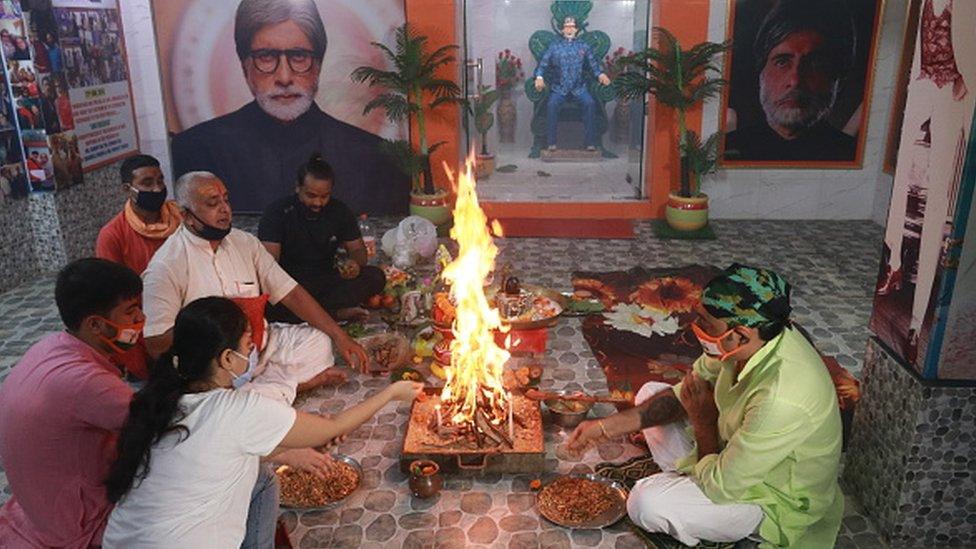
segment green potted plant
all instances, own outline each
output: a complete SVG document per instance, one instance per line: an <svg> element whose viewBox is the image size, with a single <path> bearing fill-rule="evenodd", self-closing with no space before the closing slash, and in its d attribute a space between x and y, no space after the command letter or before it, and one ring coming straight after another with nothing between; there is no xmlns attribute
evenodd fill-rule
<svg viewBox="0 0 976 549"><path fill-rule="evenodd" d="M476 160L476 179L487 179L493 173L495 156L489 153L487 146L488 132L494 126L495 117L491 110L499 95L498 91L493 89L489 86L480 86L476 97L472 102L472 112L475 128L481 137L481 147Z"/></svg>
<svg viewBox="0 0 976 549"><path fill-rule="evenodd" d="M708 196L700 191L703 178L716 172L718 166L719 146L721 134L717 132L712 134L704 141L692 130L688 130L684 150L689 172L690 198L687 203L698 207L682 208L669 204L666 213L669 225L679 230L694 231L702 228L708 224Z"/></svg>
<svg viewBox="0 0 976 549"><path fill-rule="evenodd" d="M689 153L697 149L688 143L692 134L686 126L686 113L696 105L719 94L726 81L709 75L721 72L713 59L729 49L730 43L702 42L684 51L675 36L664 28L655 27L659 40L659 48L650 47L625 58L620 62L633 66L636 70L623 72L614 81L619 97L638 99L649 93L655 96L657 101L676 110L678 121L678 141L676 145L680 159L680 190L670 193L666 213L667 223L677 230L697 230L708 224L708 197L699 191L698 179L692 184L693 172ZM717 153L718 137L711 136L701 147L711 142Z"/></svg>
<svg viewBox="0 0 976 549"><path fill-rule="evenodd" d="M444 142L428 143L425 108L431 111L441 106L461 103L459 85L454 81L437 77L437 70L456 61L453 53L459 46L450 44L429 52L428 37L409 30L406 23L395 31L395 44L392 49L381 43L373 42L373 46L380 49L394 68L390 70L368 66L357 67L350 76L355 81L382 88L383 92L367 103L363 111L364 115L378 108L382 108L391 122L411 121L416 123L418 138L417 149L407 140L387 140L383 145L383 149L406 175L411 178L412 185L410 213L430 219L435 225L443 225L451 219L448 191L434 188L430 157Z"/></svg>

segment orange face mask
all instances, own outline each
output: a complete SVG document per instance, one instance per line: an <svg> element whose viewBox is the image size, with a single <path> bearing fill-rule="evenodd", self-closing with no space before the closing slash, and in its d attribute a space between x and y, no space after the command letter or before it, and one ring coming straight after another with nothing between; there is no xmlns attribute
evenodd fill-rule
<svg viewBox="0 0 976 549"><path fill-rule="evenodd" d="M125 352L136 344L146 322L144 321L138 323L123 325L117 324L106 318L99 316L100 319L116 330L116 335L111 339L99 333L98 337L115 352L121 354Z"/></svg>
<svg viewBox="0 0 976 549"><path fill-rule="evenodd" d="M733 332L731 328L719 336L712 336L707 333L695 323L692 323L692 329L706 354L719 360L724 361L744 347L743 343L732 350L725 352L721 342Z"/></svg>

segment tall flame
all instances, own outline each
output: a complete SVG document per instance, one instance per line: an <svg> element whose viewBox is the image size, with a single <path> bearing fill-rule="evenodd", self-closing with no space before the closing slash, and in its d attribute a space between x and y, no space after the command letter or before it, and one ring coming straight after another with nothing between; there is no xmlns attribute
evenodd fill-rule
<svg viewBox="0 0 976 549"><path fill-rule="evenodd" d="M442 406L447 414L446 419L455 424L469 424L474 422L475 412L479 407L490 415L493 422L504 422L509 396L503 385L502 378L504 365L511 355L495 343L494 332L503 328L498 310L491 307L484 291L485 280L492 271L498 250L489 231L487 218L478 201L473 173L474 158L471 154L465 164L465 171L458 174L456 183L452 171L445 163L445 169L456 191L456 203L453 211L454 223L450 235L459 245L458 257L444 268L442 276L450 286L450 293L456 305L455 321L452 328L454 338L450 346L452 367L447 370L446 382L441 394Z"/></svg>

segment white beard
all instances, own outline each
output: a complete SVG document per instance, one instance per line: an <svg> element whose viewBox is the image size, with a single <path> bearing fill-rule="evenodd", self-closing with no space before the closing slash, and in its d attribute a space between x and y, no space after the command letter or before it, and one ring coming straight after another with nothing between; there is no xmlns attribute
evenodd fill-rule
<svg viewBox="0 0 976 549"><path fill-rule="evenodd" d="M286 88L276 88L272 91L260 94L256 92L254 95L257 102L262 109L270 116L283 122L290 122L296 119L306 112L312 105L317 89L305 90L293 85ZM282 104L273 96L284 94L297 94L302 95L288 104Z"/></svg>
<svg viewBox="0 0 976 549"><path fill-rule="evenodd" d="M785 107L775 105L775 100L771 99L762 78L760 81L760 102L768 123L772 126L781 126L795 131L808 128L819 122L829 113L835 102L839 89L839 81L835 81L827 95L820 95L807 92L790 92L799 94L808 104L803 107Z"/></svg>

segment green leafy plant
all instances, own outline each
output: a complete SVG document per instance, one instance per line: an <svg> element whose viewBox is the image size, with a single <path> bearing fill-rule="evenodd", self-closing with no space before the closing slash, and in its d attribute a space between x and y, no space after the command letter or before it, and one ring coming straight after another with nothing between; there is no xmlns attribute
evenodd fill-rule
<svg viewBox="0 0 976 549"><path fill-rule="evenodd" d="M679 128L677 145L680 157L680 195L686 197L698 196L699 192L697 181L692 185L690 158L688 154L692 149L689 145L690 132L686 124L686 113L696 105L708 99L717 97L727 81L710 75L721 73L714 59L729 49L731 43L702 42L686 50L682 48L676 37L664 28L656 26L654 30L658 36L659 47L650 47L621 59L622 64L633 66L635 70L622 72L614 81L618 96L630 99L642 98L646 94L653 94L659 102L677 111ZM713 141L713 135L705 143ZM717 148L717 138L713 144Z"/></svg>
<svg viewBox="0 0 976 549"><path fill-rule="evenodd" d="M414 149L408 140L387 140L383 147L402 171L411 178L413 192L431 194L435 192L429 156L444 142L428 144L425 108L431 111L441 106L461 103L459 85L452 80L440 78L436 75L439 69L455 61L454 53L459 47L453 44L443 46L429 52L428 37L409 30L408 25L404 24L395 31L395 44L392 49L381 43L372 42L373 46L381 50L394 69L390 70L368 66L360 66L352 72L351 77L354 81L386 89L366 104L363 111L364 115L378 108L382 108L391 122L399 122L413 118L416 122L419 139L418 148ZM424 103L425 98L430 98L429 102Z"/></svg>
<svg viewBox="0 0 976 549"><path fill-rule="evenodd" d="M498 90L494 90L489 86L480 86L478 95L472 102L473 107L472 111L475 127L477 131L481 136L481 154L486 156L489 154L487 148L487 135L494 123L494 115L490 109L497 100L499 96Z"/></svg>
<svg viewBox="0 0 976 549"><path fill-rule="evenodd" d="M715 172L718 166L719 146L721 134L717 132L712 134L703 142L699 136L692 130L688 130L687 137L684 147L684 153L687 158L687 162L690 173L694 175L692 182L693 193L697 195L702 178Z"/></svg>

